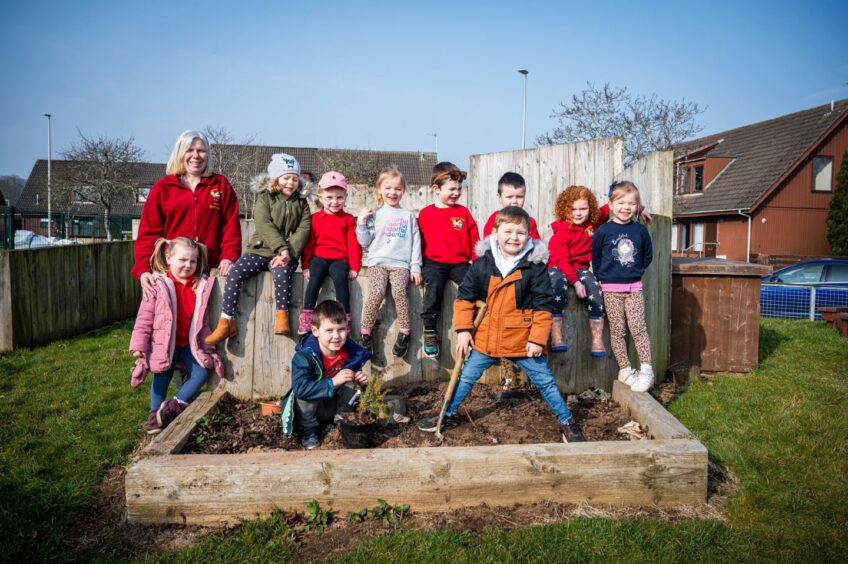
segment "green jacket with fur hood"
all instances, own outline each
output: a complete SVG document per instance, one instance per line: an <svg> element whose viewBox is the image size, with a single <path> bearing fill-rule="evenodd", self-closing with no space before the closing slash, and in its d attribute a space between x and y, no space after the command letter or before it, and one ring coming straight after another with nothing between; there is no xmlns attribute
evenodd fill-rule
<svg viewBox="0 0 848 564"><path fill-rule="evenodd" d="M311 212L306 198L310 194L311 184L302 185L298 190L288 197L278 192L269 192L273 179L266 173L261 173L253 178L250 183L251 190L258 194L254 208L255 232L244 251L271 259L283 249L288 249L293 260L299 259L309 239L311 227Z"/></svg>

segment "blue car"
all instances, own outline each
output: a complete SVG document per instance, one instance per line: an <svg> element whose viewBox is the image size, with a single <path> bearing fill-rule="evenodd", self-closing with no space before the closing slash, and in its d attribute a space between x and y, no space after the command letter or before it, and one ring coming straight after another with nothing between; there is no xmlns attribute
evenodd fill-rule
<svg viewBox="0 0 848 564"><path fill-rule="evenodd" d="M811 313L815 319L821 319L821 314L817 311L819 307L848 306L848 260L832 259L822 259L803 262L780 269L762 277L761 296L761 316L802 319L811 319ZM815 304L810 303L814 294Z"/></svg>

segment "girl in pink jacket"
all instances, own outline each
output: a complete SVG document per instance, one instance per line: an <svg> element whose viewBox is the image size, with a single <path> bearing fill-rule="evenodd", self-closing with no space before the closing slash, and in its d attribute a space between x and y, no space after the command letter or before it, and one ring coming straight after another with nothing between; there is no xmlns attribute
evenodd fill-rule
<svg viewBox="0 0 848 564"><path fill-rule="evenodd" d="M214 347L204 343L204 339L211 333L207 321L208 304L214 282L203 275L207 261L207 250L203 244L184 237L172 240L158 239L151 260L151 270L159 275L155 279L155 295L151 298L143 298L137 316L129 347L131 353L137 360L131 383L134 388L140 386L149 370L154 373L151 388L151 398L147 429L148 434L158 433L179 415L206 382L210 369L215 369L219 376L223 376L222 365ZM175 363L182 361L189 377L173 399L165 400Z"/></svg>

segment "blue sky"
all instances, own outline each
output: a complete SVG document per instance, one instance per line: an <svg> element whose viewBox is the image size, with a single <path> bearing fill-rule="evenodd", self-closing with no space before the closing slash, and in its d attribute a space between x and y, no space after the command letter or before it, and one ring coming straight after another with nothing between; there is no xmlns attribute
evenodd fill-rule
<svg viewBox="0 0 848 564"><path fill-rule="evenodd" d="M53 158L76 139L78 130L87 135L133 136L150 161L163 162L181 130L214 125L229 128L238 139L254 133L260 144L433 151L437 132L439 157L467 167L468 155L520 148L523 78L515 70L528 68L527 142L554 126L551 111L590 81L628 87L635 93L690 100L709 108L700 118L707 134L848 97L848 51L844 39L847 2L697 2L530 2L264 2L244 1L48 2L9 0L2 2L0 137L0 174L28 175L35 160L47 155L45 112L53 114Z"/></svg>

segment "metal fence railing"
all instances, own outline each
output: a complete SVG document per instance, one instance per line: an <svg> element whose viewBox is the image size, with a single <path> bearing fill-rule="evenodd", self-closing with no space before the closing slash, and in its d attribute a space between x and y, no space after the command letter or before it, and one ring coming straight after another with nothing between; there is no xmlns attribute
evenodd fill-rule
<svg viewBox="0 0 848 564"><path fill-rule="evenodd" d="M31 210L21 209L10 206L1 206L0 211L0 249L14 249L44 247L81 241L107 240L107 232L102 215L88 216L58 212L52 213L52 229L48 229L47 217L44 210ZM132 238L132 216L110 215L108 223L112 240L127 240Z"/></svg>
<svg viewBox="0 0 848 564"><path fill-rule="evenodd" d="M761 316L774 318L820 320L822 316L818 309L822 307L848 307L848 288L841 287L809 286L790 284L770 284L763 283L761 287Z"/></svg>

